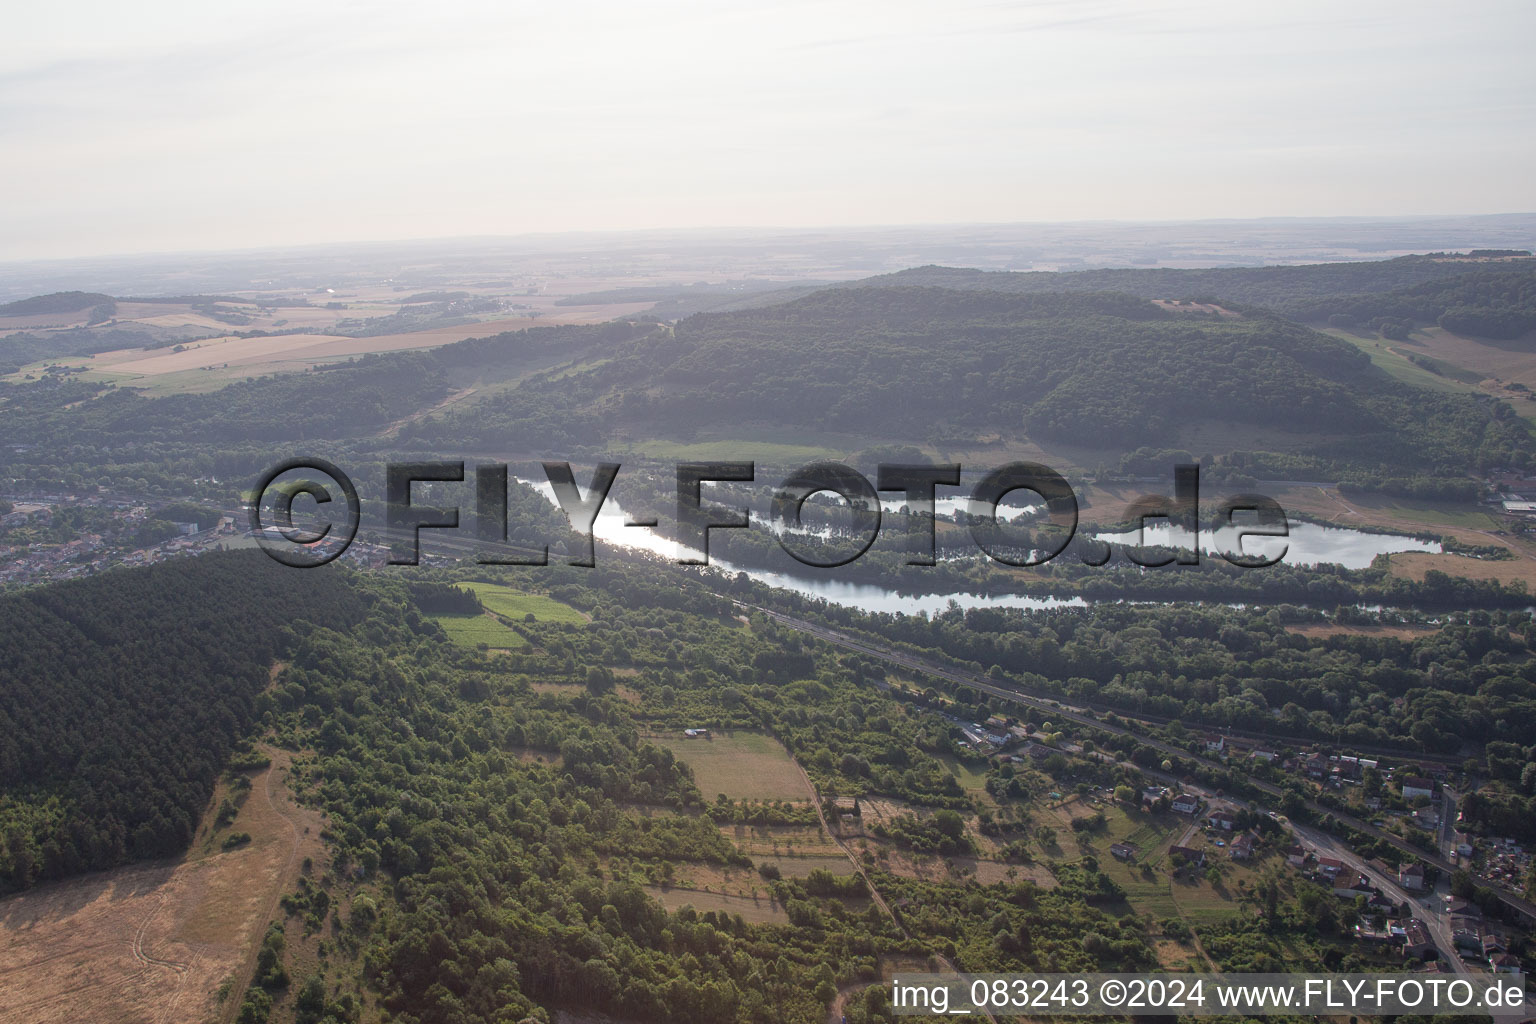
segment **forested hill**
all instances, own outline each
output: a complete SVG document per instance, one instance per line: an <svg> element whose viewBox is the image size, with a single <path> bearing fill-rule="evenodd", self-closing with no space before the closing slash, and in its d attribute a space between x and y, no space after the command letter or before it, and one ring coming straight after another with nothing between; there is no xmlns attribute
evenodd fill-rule
<svg viewBox="0 0 1536 1024"><path fill-rule="evenodd" d="M925 266L871 278L842 287L901 287L924 286L1017 293L1071 292L1111 290L1148 298L1213 298L1239 304L1274 307L1326 297L1384 293L1476 272L1536 274L1536 256L1477 257L1455 254L1425 254L1387 260L1262 267L1172 268L1113 268L1060 272L1016 272Z"/></svg>
<svg viewBox="0 0 1536 1024"><path fill-rule="evenodd" d="M144 858L165 856L183 851L232 751L256 721L257 697L267 685L271 663L291 637L313 624L341 628L360 620L365 609L338 569L294 573L255 551L217 553L0 596L0 786L0 891Z"/></svg>
<svg viewBox="0 0 1536 1024"><path fill-rule="evenodd" d="M87 309L97 305L112 303L116 301L112 296L99 293L76 291L67 291L35 296L0 305L0 316L11 317L69 313Z"/></svg>
<svg viewBox="0 0 1536 1024"><path fill-rule="evenodd" d="M1327 322L1336 326L1372 326L1402 338L1404 330L1416 326L1437 325L1457 334L1501 340L1512 340L1536 330L1536 267L1517 270L1489 268L1380 293L1353 295L1333 295L1281 302L1277 306L1288 315L1311 322ZM1398 321L1397 326L1384 323L1391 318ZM1400 327L1395 335L1390 330L1391 325Z"/></svg>
<svg viewBox="0 0 1536 1024"><path fill-rule="evenodd" d="M70 378L49 378L21 384L0 385L0 417L6 421L6 441L47 447L66 445L113 447L127 444L194 441L202 446L314 439L324 440L371 435L444 399L456 385L483 378L513 376L542 359L574 358L647 332L649 327L625 322L586 327L543 327L462 341L428 351L374 354L304 372L245 379L208 393L146 397L128 388L116 388Z"/></svg>
<svg viewBox="0 0 1536 1024"><path fill-rule="evenodd" d="M955 444L989 435L1038 439L1100 450L1108 457L1149 445L1173 449L1241 432L1255 451L1287 453L1285 466L1270 458L1270 473L1424 473L1462 476L1470 466L1513 464L1532 448L1529 433L1505 406L1479 397L1433 394L1392 381L1355 347L1260 309L1237 315L1174 311L1137 297L1114 293L1021 295L950 288L830 288L794 302L751 310L699 315L623 347L607 364L547 386L524 387L441 425L440 438L533 445L605 444L617 437L741 436L756 423L813 441L832 432L880 437L884 443Z"/></svg>

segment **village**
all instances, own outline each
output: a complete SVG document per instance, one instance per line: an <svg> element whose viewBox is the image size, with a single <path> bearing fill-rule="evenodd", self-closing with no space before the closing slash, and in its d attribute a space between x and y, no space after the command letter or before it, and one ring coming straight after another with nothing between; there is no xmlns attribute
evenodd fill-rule
<svg viewBox="0 0 1536 1024"><path fill-rule="evenodd" d="M166 499L103 492L87 496L47 493L0 496L0 587L62 581L90 576L111 568L152 565L173 558L198 555L210 551L255 546L242 510L217 511L188 498ZM390 551L386 545L359 539L351 545L344 557L353 564L373 568L386 563ZM452 559L441 555L428 555L428 564L445 564Z"/></svg>
<svg viewBox="0 0 1536 1024"><path fill-rule="evenodd" d="M1189 737L1190 751L1271 780L1288 780L1325 804L1372 818L1372 824L1419 845L1430 857L1441 855L1458 870L1449 873L1419 858L1402 855L1396 864L1382 857L1378 843L1367 857L1321 827L1301 825L1279 812L1155 769L1119 762L1121 769L1136 768L1148 783L1132 794L1091 786L1093 802L1127 801L1147 812L1165 812L1190 819L1165 849L1144 849L1131 842L1115 842L1109 853L1130 865L1155 855L1175 871L1203 872L1224 861L1243 863L1264 855L1281 857L1298 875L1339 900L1359 942L1384 954L1440 971L1519 974L1522 962L1511 949L1523 947L1523 932L1532 922L1518 915L1516 923L1505 923L1505 909L1490 888L1495 886L1520 902L1531 873L1530 855L1522 844L1508 836L1482 836L1460 827L1461 774L1439 763L1385 765L1378 757L1249 746L1217 732ZM1092 757L1109 763L1109 755L1046 728L996 715L979 722L955 722L960 747L1002 764L1029 763L1059 773L1072 758Z"/></svg>

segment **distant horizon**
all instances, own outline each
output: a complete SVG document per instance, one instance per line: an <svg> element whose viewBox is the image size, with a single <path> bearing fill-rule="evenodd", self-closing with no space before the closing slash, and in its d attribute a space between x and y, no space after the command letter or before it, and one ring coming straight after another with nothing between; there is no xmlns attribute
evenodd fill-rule
<svg viewBox="0 0 1536 1024"><path fill-rule="evenodd" d="M1532 205L1529 168L1536 163L1536 70L1526 50L1536 31L1536 6L1522 0L1470 0L1454 10L1428 0L1301 0L1278 9L1200 1L1168 7L1121 0L982 0L945 6L919 0L754 0L724 7L693 0L527 6L472 0L444 13L397 0L324 8L282 0L249 9L161 0L147 8L90 1L16 11L0 61L0 195L0 259L43 259L84 254L214 251L366 238L428 238L718 225L1053 223L1427 215L1450 207L1484 213Z"/></svg>
<svg viewBox="0 0 1536 1024"><path fill-rule="evenodd" d="M528 241L744 234L773 236L806 233L843 234L974 229L1055 228L1078 226L1147 227L1185 227L1235 225L1292 224L1388 225L1443 221L1497 220L1528 217L1536 221L1536 208L1485 213L1456 212L1389 215L1356 214L1165 218L1111 217L1026 220L984 220L845 223L725 224L608 228L604 227L409 236L385 236L315 239L245 245L221 245L178 248L81 252L50 256L0 256L0 266L14 267L102 260L124 260L195 256L207 257L252 255L291 251L342 250L353 247L432 246L455 244L491 244ZM1531 245L1536 246L1536 223L1532 225ZM1469 248L1469 243L1459 243L1451 248Z"/></svg>

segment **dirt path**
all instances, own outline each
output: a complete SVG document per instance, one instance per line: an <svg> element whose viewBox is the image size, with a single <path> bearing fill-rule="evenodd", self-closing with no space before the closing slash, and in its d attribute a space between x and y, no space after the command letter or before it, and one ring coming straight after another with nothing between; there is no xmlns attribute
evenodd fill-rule
<svg viewBox="0 0 1536 1024"><path fill-rule="evenodd" d="M438 412L476 393L477 387L470 386L453 393L438 403L427 408L418 410L386 426L383 431L383 436L391 438L408 424Z"/></svg>
<svg viewBox="0 0 1536 1024"><path fill-rule="evenodd" d="M856 872L865 883L873 902L884 912L905 938L910 940L911 936L871 881L861 861L831 828L827 820L819 795L804 769L795 761L797 770L810 794L812 805L816 809L822 829L850 862Z"/></svg>
<svg viewBox="0 0 1536 1024"><path fill-rule="evenodd" d="M1536 554L1532 554L1530 550L1523 545L1512 543L1509 538L1503 537L1492 531L1473 529L1472 532L1490 539L1497 545L1501 546L1526 559L1536 561Z"/></svg>
<svg viewBox="0 0 1536 1024"><path fill-rule="evenodd" d="M286 885L280 884L275 887L270 901L257 925L251 947L230 991L230 998L226 999L219 1020L232 1023L238 1015L242 995L252 982L265 932L265 923L276 917ZM260 792L269 809L286 823L290 831L292 839L287 861L282 873L284 879L292 878L299 854L302 836L296 821L272 798L271 779L280 767L280 757L286 765L286 757L273 748L262 746L263 750L274 759L266 771Z"/></svg>
<svg viewBox="0 0 1536 1024"><path fill-rule="evenodd" d="M219 1006L214 992L253 973L255 954L268 921L280 914L280 896L291 889L303 856L321 851L318 834L323 818L293 803L281 787L291 758L284 752L267 750L275 765L253 774L241 811L242 824L254 837L251 843L224 850L211 836L217 799L209 802L194 845L183 858L129 866L45 885L0 900L0 1023L51 1024L106 1021L130 1024L206 1024L238 1015L238 997Z"/></svg>
<svg viewBox="0 0 1536 1024"><path fill-rule="evenodd" d="M852 999L869 987L867 983L853 983L839 988L830 1006L828 1016L828 1024L841 1024L847 1006Z"/></svg>
<svg viewBox="0 0 1536 1024"><path fill-rule="evenodd" d="M801 765L796 760L795 765L809 792L823 830L848 859L855 871L864 882L874 903L882 910L906 939L910 940L912 936L892 910L871 880L862 863L856 855L829 826L818 792ZM838 1024L845 1001L841 990L829 1010L829 1024ZM960 974L958 967L945 954L931 953L932 957L951 973ZM982 1014L995 1024L997 1020L989 1011L983 1009ZM861 990L868 985L859 985L850 987Z"/></svg>
<svg viewBox="0 0 1536 1024"><path fill-rule="evenodd" d="M188 970L189 964L184 962L163 959L154 956L149 953L145 943L145 936L153 920L165 906L168 897L163 893L142 920L132 940L131 951L135 960L146 966L158 966L182 975Z"/></svg>
<svg viewBox="0 0 1536 1024"><path fill-rule="evenodd" d="M1205 962L1210 971L1214 973L1219 973L1219 969L1215 962L1205 949L1201 941L1197 930L1180 909L1180 918L1190 930L1191 944Z"/></svg>

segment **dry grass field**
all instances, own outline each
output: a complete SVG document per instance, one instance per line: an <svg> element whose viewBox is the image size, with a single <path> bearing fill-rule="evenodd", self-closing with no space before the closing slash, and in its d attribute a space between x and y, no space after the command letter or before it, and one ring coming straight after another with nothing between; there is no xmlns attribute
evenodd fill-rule
<svg viewBox="0 0 1536 1024"><path fill-rule="evenodd" d="M739 732L732 734L716 734L712 738L690 739L679 737L661 737L652 741L666 747L692 768L698 787L709 801L721 792L733 800L780 800L802 803L810 797L803 778L790 755L777 740L762 734Z"/></svg>
<svg viewBox="0 0 1536 1024"><path fill-rule="evenodd" d="M669 911L675 911L691 905L697 912L718 911L740 916L748 923L787 924L789 919L786 911L765 889L758 897L728 894L676 887L646 887L646 891Z"/></svg>
<svg viewBox="0 0 1536 1024"><path fill-rule="evenodd" d="M1522 553L1514 559L1496 560L1472 559L1449 554L1437 554L1417 552L1390 555L1390 565L1393 575L1422 581L1428 571L1435 570L1469 579L1495 580L1506 585L1522 580L1536 593L1536 560Z"/></svg>
<svg viewBox="0 0 1536 1024"><path fill-rule="evenodd" d="M210 814L186 858L179 862L136 866L50 885L0 901L0 1022L7 1024L196 1024L234 1017L236 998L219 1002L216 992L227 978L242 979L254 959L255 947L283 892L293 884L303 857L320 854L320 817L294 804L283 783L288 755L273 752L274 766L253 775L253 786L231 828L212 833ZM251 843L225 852L221 838L231 829L250 833Z"/></svg>

